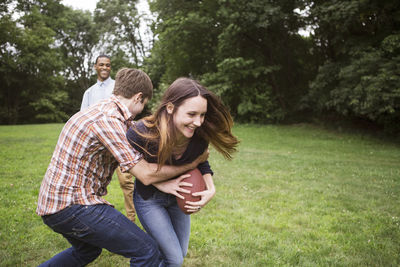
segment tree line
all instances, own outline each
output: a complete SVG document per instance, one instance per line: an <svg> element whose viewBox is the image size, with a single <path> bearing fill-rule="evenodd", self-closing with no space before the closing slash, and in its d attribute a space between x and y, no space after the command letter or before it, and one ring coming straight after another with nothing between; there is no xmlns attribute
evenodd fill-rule
<svg viewBox="0 0 400 267"><path fill-rule="evenodd" d="M141 68L146 71L152 79L155 87L155 102L168 85L179 76L189 76L199 80L220 96L229 107L236 122L274 123L326 118L343 118L367 122L392 133L400 133L400 2L385 0L333 0L329 1L285 0L152 0L149 5L155 19L147 22L152 32L146 35L139 30L144 22L136 7L136 1L122 0L100 0L93 14L79 10L72 9L52 0L4 0L0 5L0 104L0 124L62 122L78 111L84 90L96 81L92 68L94 57L100 53L108 54L112 57L113 75L122 66ZM308 37L298 33L303 29L308 29Z"/></svg>

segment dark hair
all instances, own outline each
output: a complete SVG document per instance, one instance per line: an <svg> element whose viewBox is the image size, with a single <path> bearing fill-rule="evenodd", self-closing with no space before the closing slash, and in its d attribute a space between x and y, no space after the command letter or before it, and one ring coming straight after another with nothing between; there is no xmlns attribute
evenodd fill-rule
<svg viewBox="0 0 400 267"><path fill-rule="evenodd" d="M232 159L231 154L236 151L236 147L239 142L236 137L232 134L231 129L233 126L233 120L228 110L223 104L220 98L200 84L198 81L188 78L177 78L169 87L164 94L160 104L154 114L143 118L145 124L150 130L148 134L140 134L149 140L149 143L154 142L158 143L159 148L157 154L159 167L165 164L172 156L172 150L177 143L176 130L173 121L173 116L167 112L167 105L171 102L174 106L173 114L185 100L199 95L203 97L207 100L207 110L203 124L195 130L197 134L215 147L217 151L221 153L226 159Z"/></svg>
<svg viewBox="0 0 400 267"><path fill-rule="evenodd" d="M110 61L111 59L108 55L102 54L98 56L95 61L95 64L97 64L99 58L108 58Z"/></svg>
<svg viewBox="0 0 400 267"><path fill-rule="evenodd" d="M146 98L151 99L152 97L153 86L151 81L148 75L144 72L140 70L131 68L121 68L117 73L115 79L115 83L114 87L113 94L122 96L126 98L130 98L139 92L143 93L143 100Z"/></svg>

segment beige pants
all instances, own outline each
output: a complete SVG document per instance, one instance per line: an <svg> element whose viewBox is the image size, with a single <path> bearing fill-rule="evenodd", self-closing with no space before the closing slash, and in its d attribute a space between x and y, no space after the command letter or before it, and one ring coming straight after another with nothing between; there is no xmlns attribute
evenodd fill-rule
<svg viewBox="0 0 400 267"><path fill-rule="evenodd" d="M129 173L122 173L120 169L120 167L119 166L116 170L117 175L119 180L120 186L123 192L124 197L124 201L127 217L133 222L135 222L136 213L133 201L134 181L133 175Z"/></svg>

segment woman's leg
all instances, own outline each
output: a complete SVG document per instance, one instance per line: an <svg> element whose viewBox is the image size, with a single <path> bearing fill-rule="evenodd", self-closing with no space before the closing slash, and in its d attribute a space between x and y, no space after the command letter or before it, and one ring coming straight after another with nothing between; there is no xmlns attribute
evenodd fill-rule
<svg viewBox="0 0 400 267"><path fill-rule="evenodd" d="M168 205L170 204L169 195L161 192L156 192L151 198L144 200L135 190L134 197L134 201L138 217L141 223L147 232L149 234L156 240L165 259L166 266L181 266L183 263L184 254L183 254L179 236L181 236L181 232L178 230L179 237L176 232L173 221L178 218L173 218L174 220L171 220L170 213L168 211ZM171 215L175 215L172 212ZM190 220L189 222L189 228L190 226Z"/></svg>
<svg viewBox="0 0 400 267"><path fill-rule="evenodd" d="M187 215L181 211L181 210L176 202L176 200L175 196L170 196L170 204L167 209L171 219L173 226L181 247L182 255L184 258L187 254L189 244L190 232L191 226L190 215Z"/></svg>

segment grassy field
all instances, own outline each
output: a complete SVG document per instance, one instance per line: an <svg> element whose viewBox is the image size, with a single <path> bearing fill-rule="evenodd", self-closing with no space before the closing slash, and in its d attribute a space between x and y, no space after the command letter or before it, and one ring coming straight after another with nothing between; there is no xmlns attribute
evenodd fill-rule
<svg viewBox="0 0 400 267"><path fill-rule="evenodd" d="M400 266L400 145L358 134L346 134L322 129L311 125L265 126L237 125L234 131L241 141L240 150L233 161L226 161L212 150L210 161L215 172L216 196L200 213L192 216L192 230L189 251L184 267L197 266ZM35 213L38 191L62 126L61 124L45 124L47 125L0 126L0 255L0 266L35 266L68 247L68 243L59 235L51 231ZM101 256L89 266L129 266L129 260L104 250ZM116 178L110 185L108 200L123 212L123 197Z"/></svg>

